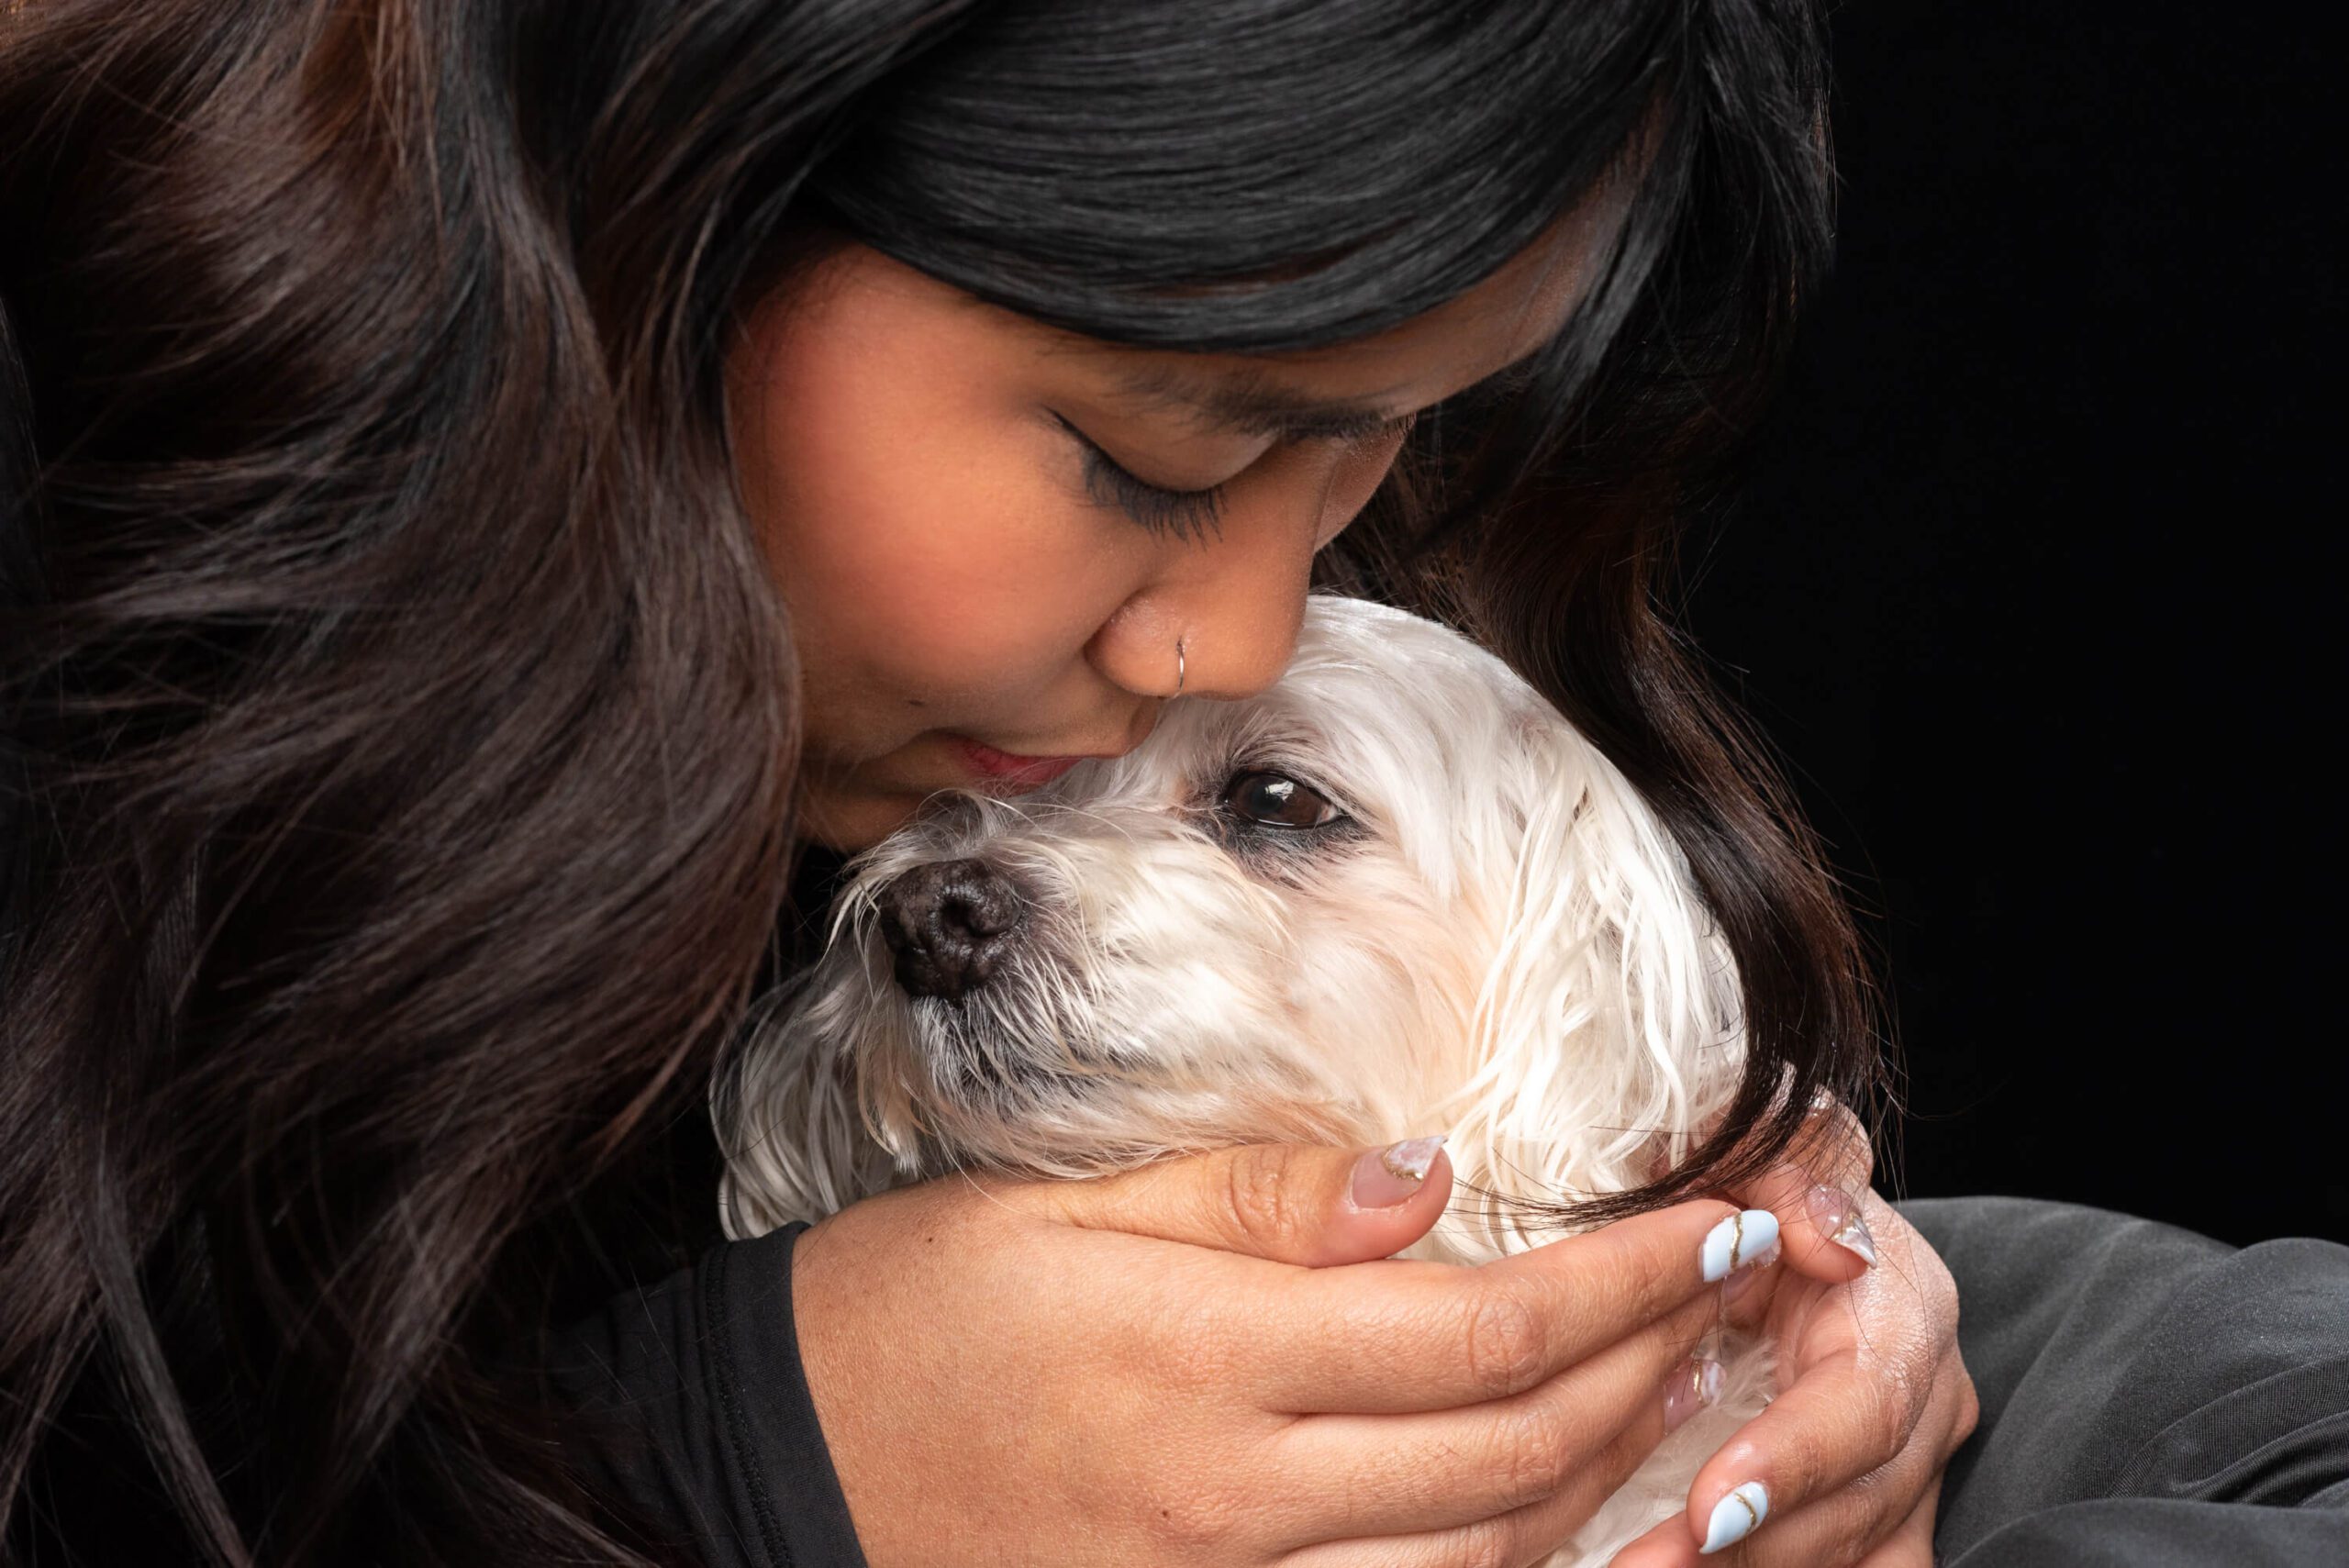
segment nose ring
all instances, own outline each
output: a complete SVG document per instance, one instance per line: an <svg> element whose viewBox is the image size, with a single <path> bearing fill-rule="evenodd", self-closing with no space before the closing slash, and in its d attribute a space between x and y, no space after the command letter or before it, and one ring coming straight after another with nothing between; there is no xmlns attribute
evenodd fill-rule
<svg viewBox="0 0 2349 1568"><path fill-rule="evenodd" d="M1178 696L1182 695L1186 677L1185 652L1185 639L1178 638L1176 651L1177 655L1177 686L1174 695Z"/></svg>

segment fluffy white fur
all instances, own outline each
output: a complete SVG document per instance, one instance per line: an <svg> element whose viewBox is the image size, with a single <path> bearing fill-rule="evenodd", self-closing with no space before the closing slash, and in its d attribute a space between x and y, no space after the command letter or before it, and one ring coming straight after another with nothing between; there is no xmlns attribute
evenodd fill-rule
<svg viewBox="0 0 2349 1568"><path fill-rule="evenodd" d="M1735 1088L1743 1055L1733 966L1668 834L1615 767L1501 662L1440 625L1364 601L1316 596L1284 679L1253 700L1172 702L1148 741L1125 758L1083 763L1048 788L1009 801L955 792L850 866L825 955L767 1011L714 1102L729 1170L721 1198L728 1234L740 1238L829 1213L878 1190L965 1165L1081 1179L1178 1151L1263 1140L1372 1144L1443 1131L1460 1187L1446 1220L1403 1255L1475 1264L1562 1235L1533 1206L1631 1187L1683 1153ZM890 883L918 865L980 858L1013 882L1029 912L986 985L959 1000L911 996L896 983L877 914ZM1676 1431L1550 1565L1603 1564L1623 1544L1682 1507L1698 1466L1769 1396L1766 1351L1746 1342L1730 1347L1722 1401ZM1229 780L1259 770L1312 785L1351 819L1328 830L1248 829L1220 806Z"/></svg>

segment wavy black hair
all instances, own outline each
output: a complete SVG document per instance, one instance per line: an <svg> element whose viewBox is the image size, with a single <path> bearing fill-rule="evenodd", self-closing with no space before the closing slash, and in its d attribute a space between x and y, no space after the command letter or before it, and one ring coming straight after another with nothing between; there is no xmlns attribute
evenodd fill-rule
<svg viewBox="0 0 2349 1568"><path fill-rule="evenodd" d="M1255 353L1336 343L1405 321L1474 285L1627 167L1638 190L1586 306L1537 361L1420 419L1386 486L1322 565L1324 579L1450 616L1508 658L1604 745L1673 826L1740 960L1753 1062L1731 1124L1679 1173L1589 1212L1625 1212L1750 1170L1789 1138L1817 1089L1864 1097L1878 1054L1851 925L1814 845L1659 609L1676 517L1718 484L1830 250L1831 195L1820 20L1797 0L24 0L0 7L0 1529L17 1562L106 1561L122 1517L155 1513L195 1557L223 1563L538 1563L674 1557L569 1474L538 1358L551 1319L639 1276L714 1198L664 1156L661 1129L699 1114L711 1062L745 1020L788 914L796 728L790 629L738 496L720 370L745 313L842 241L860 241L995 304L1105 342Z"/></svg>

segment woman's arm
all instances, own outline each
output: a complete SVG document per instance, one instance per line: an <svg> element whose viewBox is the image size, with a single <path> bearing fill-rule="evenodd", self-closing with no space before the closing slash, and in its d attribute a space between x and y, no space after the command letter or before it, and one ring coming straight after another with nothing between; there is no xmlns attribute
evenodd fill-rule
<svg viewBox="0 0 2349 1568"><path fill-rule="evenodd" d="M1422 1184L1381 1181L1380 1153L1262 1146L1219 1151L1086 1184L946 1178L865 1200L807 1230L719 1249L693 1273L616 1303L569 1338L562 1380L596 1424L589 1456L637 1506L691 1540L719 1568L997 1562L1154 1564L1456 1561L1477 1550L1525 1561L1564 1540L1650 1452L1664 1430L1665 1392L1716 1312L1703 1244L1736 1210L1709 1199L1641 1217L1477 1270L1389 1259L1439 1217L1451 1183L1440 1155Z"/></svg>
<svg viewBox="0 0 2349 1568"><path fill-rule="evenodd" d="M1081 1184L952 1176L865 1201L821 1223L713 1250L696 1270L615 1302L567 1337L563 1383L584 1409L583 1447L622 1494L724 1568L935 1562L941 1543L977 1562L1448 1562L1475 1546L1519 1562L1562 1542L1652 1451L1664 1426L1664 1387L1687 1382L1687 1355L1718 1310L1694 1251L1731 1203L1686 1204L1476 1270L1391 1260L1442 1213L1451 1173L1440 1156L1421 1186L1394 1183L1357 1202L1356 1176L1380 1173L1378 1153L1263 1146L1175 1161ZM1871 1563L1924 1562L1942 1470L1974 1422L1974 1392L1954 1347L1947 1273L1929 1246L1870 1194L1888 1279L1823 1232L1807 1198L1820 1177L1864 1182L1865 1139L1822 1143L1736 1199L1782 1210L1788 1270L1753 1270L1731 1316L1754 1322L1800 1297L1817 1308L1781 1348L1790 1388L1698 1481L1726 1488L1722 1464L1753 1465L1778 1483L1785 1521L1745 1549L1756 1562L1884 1547ZM1675 1522L1642 1549L1691 1539Z"/></svg>

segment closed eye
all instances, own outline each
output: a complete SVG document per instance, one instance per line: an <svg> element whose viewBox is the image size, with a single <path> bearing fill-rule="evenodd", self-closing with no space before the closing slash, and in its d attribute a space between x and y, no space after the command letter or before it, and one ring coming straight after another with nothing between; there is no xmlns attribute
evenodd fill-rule
<svg viewBox="0 0 2349 1568"><path fill-rule="evenodd" d="M1132 474L1066 419L1054 413L1053 417L1078 442L1085 464L1085 476L1088 495L1096 505L1116 507L1154 535L1194 540L1205 531L1219 531L1222 504L1228 486L1220 485L1199 491L1180 491L1154 485Z"/></svg>
<svg viewBox="0 0 2349 1568"><path fill-rule="evenodd" d="M1153 534L1194 540L1206 532L1219 532L1229 484L1200 490L1179 490L1153 484L1131 473L1066 418L1054 412L1052 417L1078 444L1085 464L1085 479L1089 498L1097 505L1116 507ZM1364 427L1298 438L1351 444L1382 439L1409 429L1418 418L1417 413Z"/></svg>

